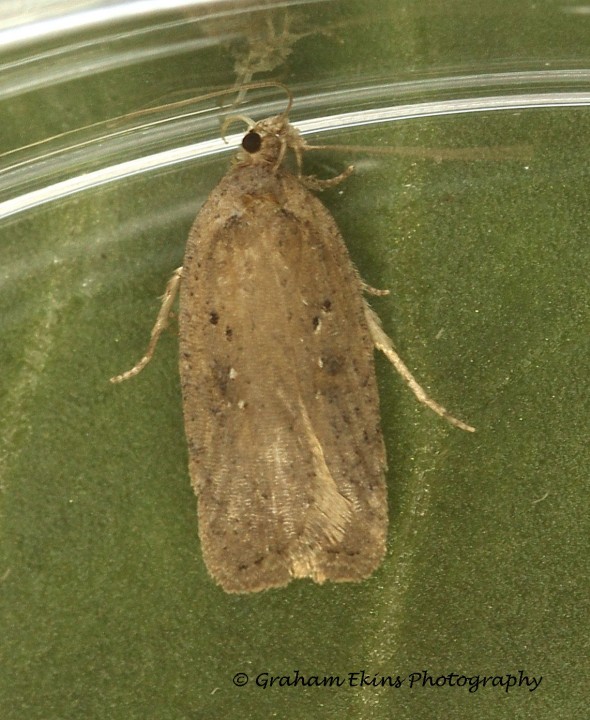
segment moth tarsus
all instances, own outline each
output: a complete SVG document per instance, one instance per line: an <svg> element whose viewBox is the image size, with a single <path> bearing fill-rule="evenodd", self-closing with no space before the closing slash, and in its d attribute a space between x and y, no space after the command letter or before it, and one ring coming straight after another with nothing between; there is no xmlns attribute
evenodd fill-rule
<svg viewBox="0 0 590 720"><path fill-rule="evenodd" d="M152 330L149 344L145 354L131 369L119 375L110 378L111 383L119 383L129 379L140 373L143 368L147 365L153 356L157 343L162 332L168 325L169 315L177 295L182 275L182 267L175 270L167 285L162 299L162 303L154 326Z"/></svg>

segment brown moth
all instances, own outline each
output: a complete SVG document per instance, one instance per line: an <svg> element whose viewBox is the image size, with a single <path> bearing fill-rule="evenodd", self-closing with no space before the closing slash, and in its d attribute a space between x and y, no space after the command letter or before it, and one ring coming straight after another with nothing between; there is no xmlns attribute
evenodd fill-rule
<svg viewBox="0 0 590 720"><path fill-rule="evenodd" d="M330 213L308 188L318 189L341 182L353 168L328 181L293 174L283 166L284 154L291 148L301 169L301 152L310 148L287 120L291 102L283 114L251 124L234 164L203 205L190 231L183 263L169 283L147 353L133 369L112 379L115 383L138 373L150 359L180 285L179 337L181 383L191 482L198 498L199 531L205 563L214 580L228 592L247 593L285 585L295 578L310 578L315 581L360 581L373 573L385 554L388 523L385 450L381 430L373 354L375 346L386 353L421 401L462 429L473 430L428 398L399 359L362 292L380 293L364 285L351 261L341 235Z"/></svg>

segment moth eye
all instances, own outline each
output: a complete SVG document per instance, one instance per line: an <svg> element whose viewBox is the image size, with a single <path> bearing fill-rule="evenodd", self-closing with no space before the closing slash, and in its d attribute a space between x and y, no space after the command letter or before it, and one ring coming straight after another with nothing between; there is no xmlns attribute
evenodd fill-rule
<svg viewBox="0 0 590 720"><path fill-rule="evenodd" d="M249 153L253 154L259 151L262 143L262 139L260 135L251 129L244 137L242 141L242 145L243 149Z"/></svg>

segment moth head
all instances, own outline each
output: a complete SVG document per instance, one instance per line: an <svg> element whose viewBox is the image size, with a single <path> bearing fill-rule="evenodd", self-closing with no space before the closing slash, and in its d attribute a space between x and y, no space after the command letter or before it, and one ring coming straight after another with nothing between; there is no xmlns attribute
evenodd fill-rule
<svg viewBox="0 0 590 720"><path fill-rule="evenodd" d="M290 124L285 115L281 114L252 124L242 140L241 146L240 161L247 163L269 163L278 168L281 164L287 150L291 148L298 157L305 146L305 142L301 137L297 129Z"/></svg>
<svg viewBox="0 0 590 720"><path fill-rule="evenodd" d="M241 146L240 160L248 164L254 163L258 164L263 163L275 164L281 155L285 154L282 150L283 142L280 135L269 131L259 123L249 129L242 139Z"/></svg>
<svg viewBox="0 0 590 720"><path fill-rule="evenodd" d="M231 115L226 118L222 126L222 137L226 138L225 133L230 124L237 121L244 122L248 127L248 131L243 137L240 151L237 158L239 163L244 164L276 163L281 160L284 153L283 147L286 142L282 139L284 128L289 123L283 115L256 122L243 115Z"/></svg>
<svg viewBox="0 0 590 720"><path fill-rule="evenodd" d="M286 136L287 120L279 116L261 121L252 125L242 139L241 147L243 159L248 162L263 163L276 163L284 154L287 145Z"/></svg>

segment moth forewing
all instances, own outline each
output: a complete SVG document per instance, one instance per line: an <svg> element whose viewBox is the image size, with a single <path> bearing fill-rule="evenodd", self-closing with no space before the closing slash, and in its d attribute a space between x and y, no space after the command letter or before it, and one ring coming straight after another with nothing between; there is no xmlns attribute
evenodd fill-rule
<svg viewBox="0 0 590 720"><path fill-rule="evenodd" d="M307 188L321 189L338 183L350 174L352 168L327 181L293 175L281 164L287 148L294 151L299 169L306 143L288 122L286 112L255 124L245 136L236 162L205 202L190 231L183 264L169 282L146 354L132 369L111 379L115 383L136 375L150 360L180 285L180 372L191 481L198 498L199 531L205 562L211 575L227 592L251 592L284 585L294 578L310 578L315 581L357 581L369 576L381 562L386 548L387 522L386 465L373 356L374 347L383 351L422 403L463 430L474 431L428 397L400 359L362 293L383 294L361 283L331 214Z"/></svg>
<svg viewBox="0 0 590 720"><path fill-rule="evenodd" d="M387 525L384 448L380 428L372 342L365 318L361 285L333 219L321 203L291 173L268 162L235 166L209 198L191 229L184 262L180 306L180 367L192 481L199 498L199 526L204 556L210 571L227 591L245 592L283 585L295 577L309 577L315 580L360 580L372 572L384 556Z"/></svg>

